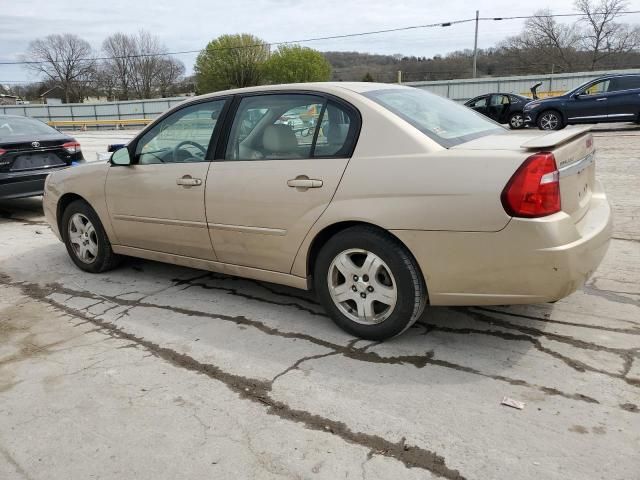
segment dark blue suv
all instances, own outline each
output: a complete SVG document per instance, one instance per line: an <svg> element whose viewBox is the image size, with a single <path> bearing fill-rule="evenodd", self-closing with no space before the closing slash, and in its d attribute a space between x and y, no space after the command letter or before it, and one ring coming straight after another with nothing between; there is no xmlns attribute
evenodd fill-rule
<svg viewBox="0 0 640 480"><path fill-rule="evenodd" d="M524 106L523 112L526 124L531 126L535 125L544 130L559 130L570 124L580 124L610 122L640 122L640 74L626 74L624 75L606 75L590 81L560 96L533 101Z"/></svg>

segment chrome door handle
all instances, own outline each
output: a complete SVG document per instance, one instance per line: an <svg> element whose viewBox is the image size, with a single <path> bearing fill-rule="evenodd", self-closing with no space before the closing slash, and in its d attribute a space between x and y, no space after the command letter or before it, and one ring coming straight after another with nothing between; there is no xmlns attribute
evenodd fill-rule
<svg viewBox="0 0 640 480"><path fill-rule="evenodd" d="M607 99L605 96L604 98L599 98L595 100L597 101L606 101Z"/></svg>
<svg viewBox="0 0 640 480"><path fill-rule="evenodd" d="M296 177L295 179L289 179L286 184L290 187L299 189L304 190L311 188L319 188L323 186L323 181L318 179L309 179L306 175Z"/></svg>
<svg viewBox="0 0 640 480"><path fill-rule="evenodd" d="M179 185L186 187L198 186L202 184L202 180L198 178L194 178L189 175L186 175L176 180L176 184Z"/></svg>

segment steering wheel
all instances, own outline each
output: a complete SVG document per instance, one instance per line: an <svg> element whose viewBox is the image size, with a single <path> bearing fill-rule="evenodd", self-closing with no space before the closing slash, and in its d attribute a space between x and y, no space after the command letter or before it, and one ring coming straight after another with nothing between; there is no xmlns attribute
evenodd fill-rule
<svg viewBox="0 0 640 480"><path fill-rule="evenodd" d="M193 141L187 140L179 143L173 150L173 161L175 162L179 162L180 160L178 156L178 151L184 146L188 145L196 147L202 153L203 159L206 154L206 149L201 145Z"/></svg>

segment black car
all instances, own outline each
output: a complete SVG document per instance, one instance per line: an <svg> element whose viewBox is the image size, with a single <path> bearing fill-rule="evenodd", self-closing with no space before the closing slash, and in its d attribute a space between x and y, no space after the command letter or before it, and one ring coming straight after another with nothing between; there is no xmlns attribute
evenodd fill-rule
<svg viewBox="0 0 640 480"><path fill-rule="evenodd" d="M544 130L559 130L570 124L588 124L592 123L629 121L636 122L640 121L640 75L627 74L623 75L606 75L590 81L560 96L534 101L527 104L524 110L526 125L535 125Z"/></svg>
<svg viewBox="0 0 640 480"><path fill-rule="evenodd" d="M60 132L40 121L27 117L7 115L0 115L0 199L7 199L42 195L46 177L51 171L84 162L84 158L81 151L80 144L73 138Z"/></svg>
<svg viewBox="0 0 640 480"><path fill-rule="evenodd" d="M525 127L523 112L524 105L532 99L515 94L492 93L479 96L467 101L464 105L477 111L501 124L509 124L510 128L515 129L519 129Z"/></svg>

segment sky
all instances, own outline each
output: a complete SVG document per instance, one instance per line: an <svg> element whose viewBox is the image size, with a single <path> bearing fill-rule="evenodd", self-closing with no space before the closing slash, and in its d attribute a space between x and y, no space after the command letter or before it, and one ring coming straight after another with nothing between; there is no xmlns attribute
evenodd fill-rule
<svg viewBox="0 0 640 480"><path fill-rule="evenodd" d="M198 50L220 34L249 32L269 42L276 42L451 21L475 17L475 9L480 10L480 16L495 17L530 15L539 9L549 8L555 13L569 13L574 11L573 0L536 0L532 2L517 2L513 0L486 0L473 2L461 0L216 0L12 0L0 0L0 61L15 61L28 47L30 41L50 34L71 32L87 40L98 53L103 39L115 32L134 33L142 29L157 35L169 51ZM430 56L473 47L474 37L474 22L444 28L440 27L335 40L316 41L302 44L323 51L358 51L372 53ZM479 48L491 47L504 38L521 32L523 22L519 20L479 23ZM39 80L22 66L0 64L0 84ZM196 53L177 56L185 63L187 73L191 73ZM625 22L640 23L640 14L624 16ZM640 10L640 0L633 0L629 2L629 10Z"/></svg>

